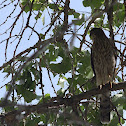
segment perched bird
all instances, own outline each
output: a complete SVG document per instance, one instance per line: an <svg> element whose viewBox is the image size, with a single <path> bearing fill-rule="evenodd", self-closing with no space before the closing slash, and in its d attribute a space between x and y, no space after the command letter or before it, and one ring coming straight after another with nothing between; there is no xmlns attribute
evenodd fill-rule
<svg viewBox="0 0 126 126"><path fill-rule="evenodd" d="M112 83L112 80L113 82L115 72L116 58L115 43L110 41L105 34L101 28L93 28L90 32L90 38L92 39L93 43L91 50L91 63L93 71L96 77L96 82L97 86L104 85L109 82ZM110 92L108 91L107 93L103 94L100 95L100 119L102 124L108 124L110 121L111 104L110 101Z"/></svg>

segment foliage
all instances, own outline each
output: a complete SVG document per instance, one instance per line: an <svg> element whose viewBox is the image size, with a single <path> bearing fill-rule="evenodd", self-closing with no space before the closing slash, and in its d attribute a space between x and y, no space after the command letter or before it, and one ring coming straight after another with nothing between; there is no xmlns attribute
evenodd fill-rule
<svg viewBox="0 0 126 126"><path fill-rule="evenodd" d="M90 62L90 51L91 43L88 37L88 31L93 27L101 27L105 30L110 29L110 25L113 26L115 38L118 34L118 41L117 45L120 44L121 49L117 48L123 52L118 54L117 73L116 81L121 82L125 80L126 75L124 74L125 68L124 68L126 60L124 56L126 50L124 46L125 36L125 4L121 1L115 1L112 5L110 0L106 1L109 6L107 7L113 7L112 13L113 17L110 22L107 16L108 15L106 4L104 0L84 0L75 2L76 5L80 1L84 9L89 9L90 16L86 11L81 12L69 6L69 2L73 4L73 1L66 0L66 1L59 0L50 2L46 0L26 0L16 1L10 0L10 4L6 1L2 1L0 5L0 9L9 8L9 5L12 5L14 9L11 12L0 25L0 27L7 25L8 18L12 18L13 14L13 23L2 33L8 35L4 40L0 40L2 44L3 41L6 46L5 53L5 61L7 58L7 53L10 44L16 43L13 53L13 58L3 64L0 68L4 74L6 72L6 79L10 81L5 85L8 92L7 96L1 98L0 104L4 115L6 111L6 115L1 117L1 125L4 124L33 126L41 124L46 125L50 124L53 125L93 125L102 125L99 118L99 101L96 96L74 103L70 100L67 105L61 104L63 100L90 90L96 87L95 82L93 80L93 73ZM125 102L126 100L125 91L120 91L119 93L113 94L111 99L113 104L112 121L108 126L114 126L124 124L123 113L126 108ZM17 54L17 51L21 44L24 45L28 43L30 40L30 46L23 50ZM22 25L20 25L21 15L24 16ZM15 12L16 8L22 10ZM27 29L29 34L25 36ZM74 46L74 40L76 42L77 46ZM98 16L94 21L94 18L97 14ZM16 28L19 23L18 32ZM24 101L24 106L20 103ZM98 14L102 11L102 15ZM21 113L25 111L25 115ZM32 39L36 40L34 43ZM11 118L6 118L10 116L11 114ZM92 24L89 23L93 20ZM83 44L83 48L80 46ZM2 89L5 86L1 86ZM14 14L18 12L18 14Z"/></svg>

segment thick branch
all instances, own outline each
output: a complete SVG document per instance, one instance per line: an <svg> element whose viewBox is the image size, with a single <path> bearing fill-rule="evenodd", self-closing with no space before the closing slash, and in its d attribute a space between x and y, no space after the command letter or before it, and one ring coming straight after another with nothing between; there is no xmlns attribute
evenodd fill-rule
<svg viewBox="0 0 126 126"><path fill-rule="evenodd" d="M30 105L26 106L20 105L15 105L20 108L19 110L15 111L15 114L23 111L26 111L26 113L29 113L37 111L37 112L42 113L46 112L52 109L59 109L62 105L62 107L65 106L73 106L73 104L76 104L82 100L86 99L90 99L93 96L100 94L102 94L109 91L114 91L124 89L126 89L126 80L125 82L117 83L112 83L112 88L110 84L107 84L102 87L102 89L98 88L100 87L87 91L88 92L84 92L78 95L75 95L70 98L66 98L58 97L52 98L49 102L36 105ZM2 102L1 101L0 107L11 106L13 106L13 104L5 104ZM10 114L9 112L8 114ZM45 110L47 111L44 111Z"/></svg>
<svg viewBox="0 0 126 126"><path fill-rule="evenodd" d="M88 99L93 96L100 94L102 94L108 91L114 91L124 89L126 89L126 80L125 82L117 83L112 83L112 88L110 84L108 84L104 85L102 89L99 88L101 87L96 88L86 92L82 93L78 95L76 95L72 97L74 100L75 101L79 101L84 99Z"/></svg>

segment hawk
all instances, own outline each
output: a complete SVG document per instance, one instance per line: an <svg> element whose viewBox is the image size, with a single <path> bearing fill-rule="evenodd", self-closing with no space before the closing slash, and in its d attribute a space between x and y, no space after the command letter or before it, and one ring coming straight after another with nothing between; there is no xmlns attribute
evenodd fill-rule
<svg viewBox="0 0 126 126"><path fill-rule="evenodd" d="M96 77L96 82L97 86L104 85L109 82L112 82L114 78L115 68L116 60L115 43L111 42L107 37L101 28L93 28L90 32L90 38L92 39L93 43L91 50L91 63L93 71ZM110 105L110 92L108 91L107 93L103 94L100 95L100 117L101 123L106 124L108 124L110 121L110 114L111 110Z"/></svg>

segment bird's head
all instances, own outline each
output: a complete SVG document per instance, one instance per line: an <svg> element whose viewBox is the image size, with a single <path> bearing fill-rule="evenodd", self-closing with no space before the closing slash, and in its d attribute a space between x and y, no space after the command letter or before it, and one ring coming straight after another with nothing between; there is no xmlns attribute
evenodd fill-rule
<svg viewBox="0 0 126 126"><path fill-rule="evenodd" d="M100 38L100 36L104 36L105 35L102 29L100 28L93 28L90 32L90 38L93 40L97 38Z"/></svg>

